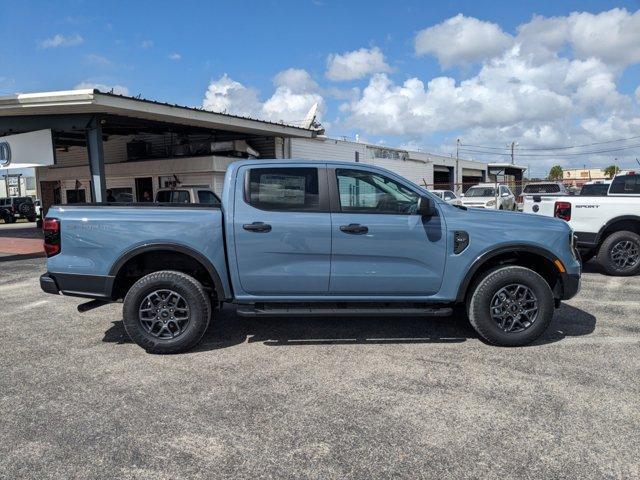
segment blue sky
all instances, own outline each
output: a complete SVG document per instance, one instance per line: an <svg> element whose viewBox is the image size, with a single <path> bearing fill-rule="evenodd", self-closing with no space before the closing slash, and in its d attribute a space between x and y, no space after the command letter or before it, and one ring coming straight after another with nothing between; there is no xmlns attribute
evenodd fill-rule
<svg viewBox="0 0 640 480"><path fill-rule="evenodd" d="M128 94L187 105L202 105L206 90L211 87L212 101L207 105L233 112L293 121L310 102L320 99L322 120L331 136L359 136L368 141L450 152L457 135L467 143L496 146L515 139L523 148L576 145L640 135L638 116L640 59L633 56L620 59L610 52L640 47L640 38L633 35L639 17L639 2L572 1L558 2L469 1L453 2L398 1L394 2L312 0L308 1L200 2L87 2L81 1L31 2L4 0L0 22L0 94L68 89L84 85L117 86ZM550 57L505 55L517 43L539 45L545 41L536 35L518 36L518 27L529 23L536 14L549 25L555 16L554 31L572 29ZM378 65L365 72L335 79L328 75L328 59L359 50L378 55ZM555 59L593 61L587 76L560 91L532 76L530 72L566 68L565 77L576 69L555 63ZM469 45L450 51L448 45L438 44L439 26L477 35L479 45L497 42L496 50L469 53ZM506 97L498 95L503 88L488 77L497 73L495 62L501 62L504 69L529 69L515 80L524 86ZM591 28L596 44L613 28L602 14L618 7L610 22L619 22L629 33L611 39L610 51L587 44ZM555 160L568 164L609 162L608 156L596 155L542 159L531 157L543 169ZM604 99L585 99L585 90L600 91L613 82L610 97L619 95L617 103ZM532 114L497 115L490 110L500 103L519 111L532 109ZM446 97L451 94L457 98L449 107L461 118L442 121L447 115ZM452 79L454 85L430 85L431 79ZM553 105L539 112L534 111L546 99ZM621 152L621 158L632 162L630 150ZM418 45L418 35L425 30L424 45ZM474 95L487 105L473 105ZM446 22L460 13L459 22ZM474 85L460 88L465 81ZM594 85L595 76L603 82Z"/></svg>

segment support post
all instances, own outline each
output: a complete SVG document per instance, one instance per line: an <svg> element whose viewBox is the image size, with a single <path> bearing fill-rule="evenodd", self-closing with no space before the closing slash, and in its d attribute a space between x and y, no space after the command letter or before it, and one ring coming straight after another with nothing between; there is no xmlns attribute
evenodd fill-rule
<svg viewBox="0 0 640 480"><path fill-rule="evenodd" d="M106 184L105 177L104 156L102 138L102 129L100 117L94 116L87 126L86 134L87 146L91 180L91 191L92 201L100 203L106 200Z"/></svg>

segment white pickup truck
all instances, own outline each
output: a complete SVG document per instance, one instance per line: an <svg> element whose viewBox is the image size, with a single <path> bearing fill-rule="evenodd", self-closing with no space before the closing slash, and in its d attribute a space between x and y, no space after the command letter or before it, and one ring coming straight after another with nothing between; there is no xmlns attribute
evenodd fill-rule
<svg viewBox="0 0 640 480"><path fill-rule="evenodd" d="M523 212L560 218L568 222L577 237L577 245L585 262L595 256L598 262L609 275L630 276L640 273L640 172L625 171L616 175L610 185L607 196L580 196L548 197L535 195L525 198Z"/></svg>

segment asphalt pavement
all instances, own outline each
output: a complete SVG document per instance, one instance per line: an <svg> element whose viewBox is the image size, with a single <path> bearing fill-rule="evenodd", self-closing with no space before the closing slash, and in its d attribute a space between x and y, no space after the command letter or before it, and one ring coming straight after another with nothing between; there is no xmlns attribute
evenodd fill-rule
<svg viewBox="0 0 640 480"><path fill-rule="evenodd" d="M47 295L39 290L37 278L44 269L43 258L0 262L0 331L0 478L134 478L138 479L209 478L599 478L640 478L640 278L608 278L588 264L580 294L557 311L550 330L535 346L509 349L485 345L461 318L420 319L406 318L241 319L230 306L217 314L201 346L191 353L169 356L150 355L128 340L121 323L121 305L110 305L80 315L75 309L80 299Z"/></svg>

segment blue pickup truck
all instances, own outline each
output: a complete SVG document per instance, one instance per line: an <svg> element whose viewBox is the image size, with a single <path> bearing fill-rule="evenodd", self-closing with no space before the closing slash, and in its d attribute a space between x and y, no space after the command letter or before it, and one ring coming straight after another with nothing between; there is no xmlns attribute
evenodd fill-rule
<svg viewBox="0 0 640 480"><path fill-rule="evenodd" d="M226 175L221 206L184 204L100 204L51 207L44 222L47 271L39 281L44 292L94 299L78 307L81 311L115 301L123 301L124 326L131 339L151 353L175 353L190 349L199 342L223 302L234 302L240 316L273 316L398 315L448 316L456 306L462 306L474 328L489 343L505 346L528 345L545 331L562 299L569 299L579 291L581 268L570 226L558 219L500 211L489 211L453 206L390 171L370 165L329 161L251 160L231 164Z"/></svg>

